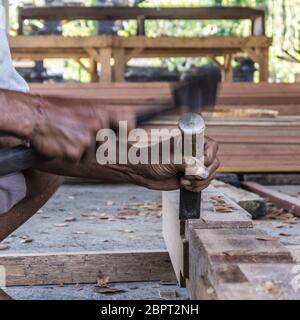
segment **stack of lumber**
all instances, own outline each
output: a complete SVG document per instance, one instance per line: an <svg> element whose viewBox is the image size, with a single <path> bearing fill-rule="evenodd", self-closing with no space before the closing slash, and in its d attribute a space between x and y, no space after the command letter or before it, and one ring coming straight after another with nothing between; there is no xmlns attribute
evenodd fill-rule
<svg viewBox="0 0 300 320"><path fill-rule="evenodd" d="M246 117L237 117L235 113L232 117L224 116L210 117L206 118L207 134L219 143L219 157L221 161L220 172L300 172L300 84L237 84L222 84L218 96L216 110L244 110ZM109 105L116 110L123 108L122 113L128 108L136 110L159 108L172 104L171 85L167 83L114 83L112 84L53 84L49 85L37 84L31 86L31 91L37 93L53 96L88 98L100 99L105 105ZM178 115L171 115L144 125L148 130L152 128L175 127L178 119ZM266 116L261 116L261 110L275 110L279 115L274 117ZM253 117L253 113L246 113L249 109L258 111L259 117Z"/></svg>
<svg viewBox="0 0 300 320"><path fill-rule="evenodd" d="M113 83L109 84L101 83L84 84L72 83L64 84L31 84L31 92L50 95L57 95L67 97L90 98L100 99L105 103L116 105L142 105L146 106L153 105L164 105L172 103L171 90L172 84L166 83ZM258 109L275 110L279 112L279 115L300 115L300 83L291 84L263 83L258 84L248 83L222 83L219 90L216 110L231 109Z"/></svg>

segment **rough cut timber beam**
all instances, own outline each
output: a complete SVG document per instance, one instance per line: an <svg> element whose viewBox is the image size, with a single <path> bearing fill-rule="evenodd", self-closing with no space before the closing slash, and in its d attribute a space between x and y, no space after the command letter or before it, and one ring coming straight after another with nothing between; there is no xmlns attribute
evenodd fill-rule
<svg viewBox="0 0 300 320"><path fill-rule="evenodd" d="M245 187L249 190L267 198L272 202L278 206L285 209L290 211L296 216L300 217L300 200L299 198L293 197L288 195L272 189L266 186L261 185L255 182L244 182L243 185Z"/></svg>
<svg viewBox="0 0 300 320"><path fill-rule="evenodd" d="M113 282L120 281L147 281L160 280L175 281L175 276L170 261L168 251L162 251L148 250L150 251L116 252L91 252L61 253L25 254L5 254L0 255L0 265L6 268L6 274L7 286L23 286L65 284L88 283L96 283L97 276L100 271L109 277L109 281Z"/></svg>

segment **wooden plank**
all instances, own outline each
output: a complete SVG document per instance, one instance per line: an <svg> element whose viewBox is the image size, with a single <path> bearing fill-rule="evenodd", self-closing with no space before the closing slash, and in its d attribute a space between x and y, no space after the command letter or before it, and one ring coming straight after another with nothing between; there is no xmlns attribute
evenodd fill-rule
<svg viewBox="0 0 300 320"><path fill-rule="evenodd" d="M268 200L272 202L278 206L287 210L288 210L296 216L300 217L300 199L295 197L290 196L267 187L259 184L255 182L249 182L251 181L247 182L244 182L243 185L244 186L249 190L256 193L268 198Z"/></svg>
<svg viewBox="0 0 300 320"><path fill-rule="evenodd" d="M256 17L263 17L264 11L265 10L247 7L212 7L190 8L186 7L180 8L149 8L127 7L98 7L100 6L82 7L69 5L64 7L60 6L42 7L24 7L20 9L20 16L21 20L28 19L59 20L75 20L79 19L96 20L131 20L141 16L152 20L159 19L203 19L208 20L213 19L252 19Z"/></svg>
<svg viewBox="0 0 300 320"><path fill-rule="evenodd" d="M259 297L255 289L242 272L239 266L246 263L251 264L271 263L273 267L276 263L292 264L293 259L289 251L285 248L277 241L266 241L257 239L266 239L267 235L258 230L250 229L189 229L189 278L187 282L187 287L192 299L254 299Z"/></svg>
<svg viewBox="0 0 300 320"><path fill-rule="evenodd" d="M181 222L179 219L179 191L172 191L168 192L162 192L162 209L163 219L162 226L165 243L167 247L176 277L178 282L181 286L185 286L185 280L184 273L185 262L184 260L188 258L184 249L185 235L185 221Z"/></svg>
<svg viewBox="0 0 300 320"><path fill-rule="evenodd" d="M265 216L267 211L266 202L263 198L254 193L252 193L243 189L234 187L235 186L230 185L218 180L215 180L210 184L220 192L224 194L236 203L241 207L251 214L252 218L256 218L260 217Z"/></svg>
<svg viewBox="0 0 300 320"><path fill-rule="evenodd" d="M179 191L163 192L163 198L162 202L163 206L163 235L178 282L182 285L185 286L184 278L187 277L187 261L189 260L187 252L186 241L189 239L186 230L197 228L217 228L221 227L226 228L252 228L252 223L247 213L231 200L210 188L208 188L202 192L201 215L201 219L191 219L186 222L187 225L179 220ZM228 206L232 208L232 212L228 213L220 212L216 211L219 205L217 200L214 204L212 198L221 200Z"/></svg>
<svg viewBox="0 0 300 320"><path fill-rule="evenodd" d="M99 35L86 37L84 36L69 37L56 35L37 35L35 36L23 36L9 37L9 44L13 54L16 49L21 49L23 50L32 48L36 51L53 48L57 50L58 48L65 49L70 48L74 49L79 48L102 48L106 47L115 48L126 48L131 49L135 48L162 49L173 49L177 48L182 49L219 49L234 48L240 50L244 47L247 48L257 47L262 48L267 48L271 45L272 39L264 36L256 37L223 37L219 36L199 37L164 37L152 38L144 36L137 36L123 37L104 35Z"/></svg>
<svg viewBox="0 0 300 320"><path fill-rule="evenodd" d="M174 281L175 277L169 257L168 252L164 251L148 250L150 251L96 252L78 252L68 253L64 252L58 253L21 254L17 253L0 255L0 265L6 269L6 276L7 286L45 285L87 283L96 283L97 276L100 271L109 277L109 281L113 282L126 281L141 281L164 280Z"/></svg>

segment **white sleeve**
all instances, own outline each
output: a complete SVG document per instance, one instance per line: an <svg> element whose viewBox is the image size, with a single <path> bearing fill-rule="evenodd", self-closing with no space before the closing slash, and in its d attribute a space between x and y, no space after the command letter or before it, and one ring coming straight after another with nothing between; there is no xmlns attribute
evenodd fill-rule
<svg viewBox="0 0 300 320"><path fill-rule="evenodd" d="M13 66L12 62L11 55L5 30L5 12L4 8L0 4L0 17L1 21L0 22L0 88L5 89L15 90L25 92L29 90L28 86L24 79L18 74Z"/></svg>
<svg viewBox="0 0 300 320"><path fill-rule="evenodd" d="M0 0L0 88L25 92L29 90L28 86L24 79L18 74L13 66L9 47L5 30L5 11L2 5ZM8 211L25 197L27 188L25 179L22 173L18 173L0 177L0 215Z"/></svg>

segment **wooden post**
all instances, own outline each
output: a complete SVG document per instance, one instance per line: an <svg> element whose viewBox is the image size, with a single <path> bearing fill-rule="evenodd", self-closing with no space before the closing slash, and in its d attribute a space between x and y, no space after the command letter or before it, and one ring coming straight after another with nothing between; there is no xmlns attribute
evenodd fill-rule
<svg viewBox="0 0 300 320"><path fill-rule="evenodd" d="M264 49L259 49L259 56L260 56L259 60L260 71L259 69L260 77L260 82L268 82L269 76L269 49L267 48L262 48Z"/></svg>
<svg viewBox="0 0 300 320"><path fill-rule="evenodd" d="M232 66L232 56L233 55L229 54L224 57L224 64L225 80L227 82L232 82L233 75Z"/></svg>
<svg viewBox="0 0 300 320"><path fill-rule="evenodd" d="M113 68L111 64L112 54L112 48L104 48L100 50L100 54L101 70L101 82L105 82L108 83L112 82L113 78Z"/></svg>
<svg viewBox="0 0 300 320"><path fill-rule="evenodd" d="M137 19L137 35L141 36L145 36L145 17L143 16L138 16Z"/></svg>
<svg viewBox="0 0 300 320"><path fill-rule="evenodd" d="M112 81L117 82L123 82L124 80L124 76L126 63L125 56L125 50L122 48L114 48L113 51L114 64L113 68L113 72Z"/></svg>
<svg viewBox="0 0 300 320"><path fill-rule="evenodd" d="M90 58L90 65L89 69L90 79L91 82L99 82L98 68L97 68L98 66L97 61L96 61L92 58Z"/></svg>

